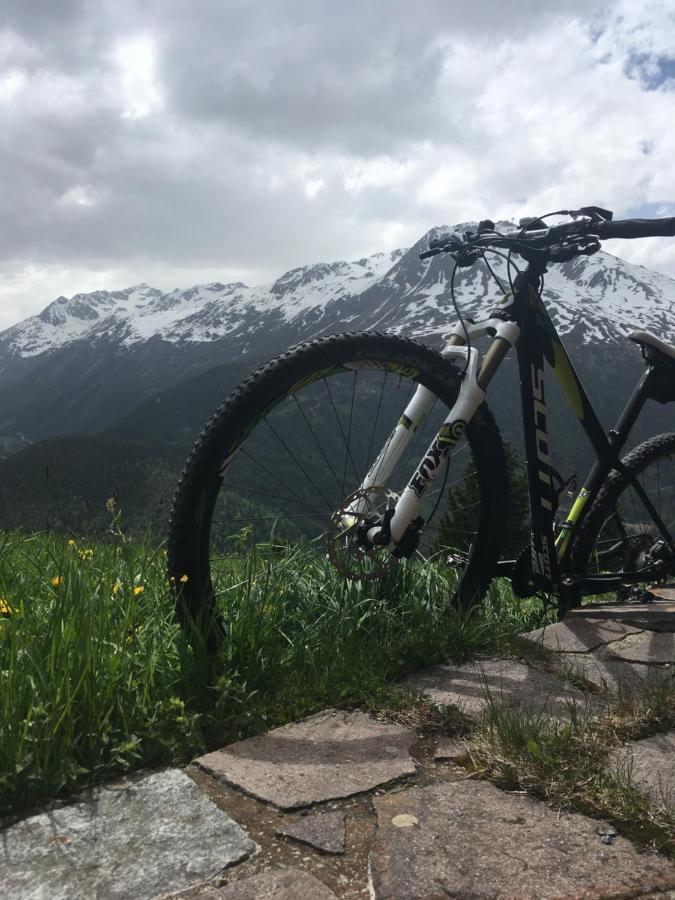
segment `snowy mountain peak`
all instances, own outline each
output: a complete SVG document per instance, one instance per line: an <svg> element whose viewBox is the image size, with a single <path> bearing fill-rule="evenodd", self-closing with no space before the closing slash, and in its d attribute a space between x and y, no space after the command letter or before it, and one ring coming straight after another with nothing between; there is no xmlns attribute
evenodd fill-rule
<svg viewBox="0 0 675 900"><path fill-rule="evenodd" d="M446 332L455 317L449 291L450 259L440 256L420 262L418 252L444 233L476 231L476 221L430 229L412 249L381 252L353 261L322 262L289 270L270 285L251 287L242 282L202 284L165 293L144 283L116 291L100 291L57 298L40 313L0 333L0 360L34 357L83 341L94 347L101 340L125 350L154 339L180 346L206 344L233 338L244 351L282 329L299 338L351 328L381 328L428 339ZM583 342L622 340L626 332L641 326L669 339L672 334L675 306L675 280L602 252L550 268L546 278L545 300L561 333L575 332ZM483 264L457 271L456 292L462 311L475 317L487 311L499 292ZM489 262L504 284L507 279L505 261L496 254ZM495 225L498 231L512 231L520 226L502 220Z"/></svg>

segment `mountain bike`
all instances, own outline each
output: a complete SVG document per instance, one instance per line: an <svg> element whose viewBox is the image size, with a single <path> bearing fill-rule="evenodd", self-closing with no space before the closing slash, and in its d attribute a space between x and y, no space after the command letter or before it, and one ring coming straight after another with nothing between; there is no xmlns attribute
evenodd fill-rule
<svg viewBox="0 0 675 900"><path fill-rule="evenodd" d="M456 571L453 602L467 606L481 601L495 575L509 577L516 596L554 597L561 615L590 595L637 590L675 574L675 432L659 434L620 457L637 417L648 399L663 404L675 401L675 345L639 329L628 336L641 349L646 367L615 426L606 434L541 298L547 266L597 252L603 239L675 235L675 219L614 221L612 212L594 206L548 214L507 232L485 219L474 232L446 233L434 239L420 256L431 267L451 258L450 295L458 319L440 351L397 335L365 332L338 334L301 343L259 369L236 389L206 425L186 464L174 499L168 545L168 570L176 586L178 612L183 622L200 622L212 646L217 643L218 570L228 560L256 553L271 562L290 552L327 562L346 578L365 583L384 578L394 565L420 557L438 559ZM510 489L504 447L485 394L513 347L518 358L532 539L514 559L499 559ZM550 464L554 435L549 430L545 364L551 368L593 449L596 458L571 508L561 516L561 500L568 487ZM457 271L481 262L499 285L503 296L480 322L461 316L453 288ZM444 520L460 524L452 546L443 545L436 515L442 502ZM489 253L498 255L509 286L489 262Z"/></svg>

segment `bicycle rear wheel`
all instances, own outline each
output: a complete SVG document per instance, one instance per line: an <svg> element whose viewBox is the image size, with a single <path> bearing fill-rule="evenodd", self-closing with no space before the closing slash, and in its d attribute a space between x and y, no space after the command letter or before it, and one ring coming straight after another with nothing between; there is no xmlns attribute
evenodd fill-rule
<svg viewBox="0 0 675 900"><path fill-rule="evenodd" d="M197 621L198 629L214 641L213 623L224 573L253 553L269 562L292 552L329 558L351 578L377 577L393 558L385 551L369 554L335 531L336 510L345 509L399 419L410 397L420 383L434 394L433 404L386 485L374 488L369 500L381 510L392 505L412 474L457 397L460 373L445 359L428 347L395 336L370 333L337 335L299 345L257 371L235 391L209 421L191 453L179 483L171 515L168 548L169 572L178 589L177 610L183 621ZM416 556L428 557L434 550L434 509L447 513L443 488L472 476L478 482L476 528L465 543L465 565L455 591L455 599L469 604L482 598L493 575L500 550L507 481L503 445L488 407L483 403L451 453L444 482L431 484L419 513L432 523L424 529Z"/></svg>
<svg viewBox="0 0 675 900"><path fill-rule="evenodd" d="M572 551L573 568L577 574L618 574L638 571L642 568L662 564L661 581L675 575L675 556L660 534L649 512L628 479L616 471L611 473L602 487L581 528ZM622 460L624 464L638 480L671 535L675 534L675 433L656 436L639 445ZM644 582L645 586L654 582L654 578L646 576Z"/></svg>

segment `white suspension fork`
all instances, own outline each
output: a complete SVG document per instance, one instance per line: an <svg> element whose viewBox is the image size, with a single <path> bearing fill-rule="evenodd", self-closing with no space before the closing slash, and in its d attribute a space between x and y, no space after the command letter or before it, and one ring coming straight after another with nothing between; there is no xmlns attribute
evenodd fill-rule
<svg viewBox="0 0 675 900"><path fill-rule="evenodd" d="M485 394L476 381L479 361L479 352L474 348L455 346L447 346L442 354L466 364L466 370L457 399L397 502L394 514L389 524L391 539L390 547L394 547L400 540L410 524L416 519L420 504L430 486L443 470L450 452L459 441L476 410L484 400ZM374 541L382 526L378 526L368 531L369 541Z"/></svg>
<svg viewBox="0 0 675 900"><path fill-rule="evenodd" d="M451 340L442 351L443 356L457 360L464 370L458 397L424 456L398 500L389 526L391 539L388 545L391 550L400 541L409 526L417 517L420 504L430 486L442 472L452 450L459 441L476 411L485 398L485 392L479 383L480 356L477 348L453 344ZM435 395L423 386L419 386L362 484L362 489L385 484L432 405ZM511 348L516 342L521 330L514 322L491 319L477 323L466 323L470 340L488 334L501 339ZM366 512L371 502L366 498L360 498L352 504L351 512L358 513ZM374 543L382 531L382 525L376 525L368 531L368 540ZM464 340L464 327L459 323L453 333L455 339ZM494 369L485 380L489 381L504 355L504 351L495 354L496 362ZM496 340L489 350L495 348Z"/></svg>

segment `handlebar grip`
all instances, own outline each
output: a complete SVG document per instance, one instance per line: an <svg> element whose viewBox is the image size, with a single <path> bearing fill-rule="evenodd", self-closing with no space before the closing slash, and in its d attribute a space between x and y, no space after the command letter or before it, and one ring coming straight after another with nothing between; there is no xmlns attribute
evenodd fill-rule
<svg viewBox="0 0 675 900"><path fill-rule="evenodd" d="M633 219L610 221L592 225L592 229L602 239L616 238L631 239L655 236L675 236L675 217L659 219Z"/></svg>

